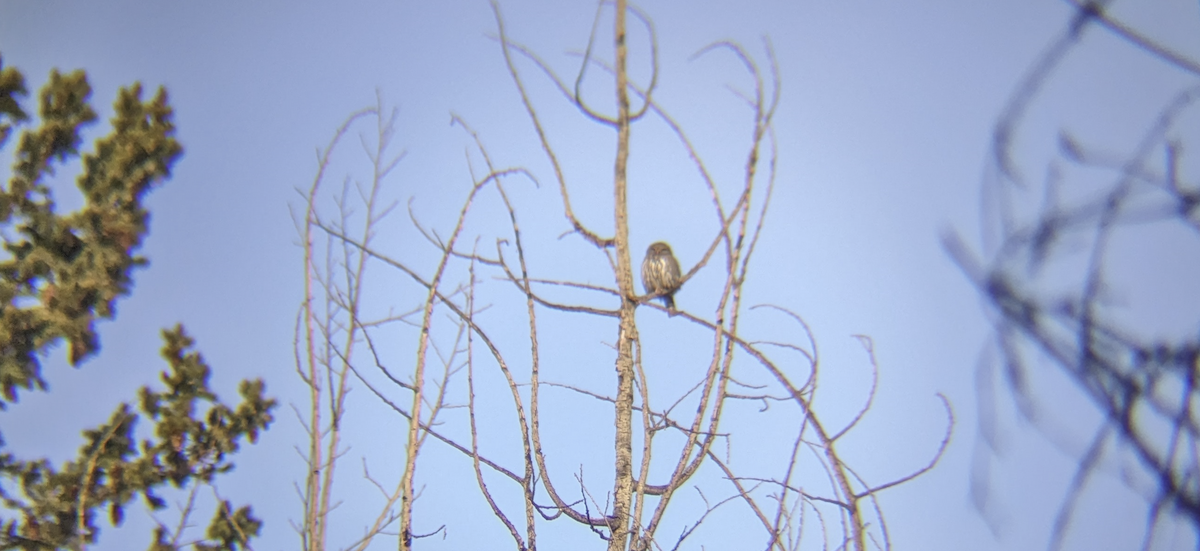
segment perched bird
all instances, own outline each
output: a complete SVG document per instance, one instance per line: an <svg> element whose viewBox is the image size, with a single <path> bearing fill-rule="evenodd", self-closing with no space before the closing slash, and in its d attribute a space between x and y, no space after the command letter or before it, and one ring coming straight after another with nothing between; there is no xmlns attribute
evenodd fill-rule
<svg viewBox="0 0 1200 551"><path fill-rule="evenodd" d="M668 244L662 241L651 244L648 248L641 269L643 286L648 294L663 293L661 297L666 307L670 310L675 310L673 295L677 290L680 284L681 274L679 265Z"/></svg>

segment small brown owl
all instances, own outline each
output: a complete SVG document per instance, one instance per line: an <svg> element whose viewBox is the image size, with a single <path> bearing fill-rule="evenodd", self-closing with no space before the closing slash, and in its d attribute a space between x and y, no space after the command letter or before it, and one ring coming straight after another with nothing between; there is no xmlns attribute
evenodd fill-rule
<svg viewBox="0 0 1200 551"><path fill-rule="evenodd" d="M668 244L662 241L651 244L648 248L641 269L643 286L648 294L663 293L661 297L667 308L671 310L675 308L673 296L680 284L681 274L679 265Z"/></svg>

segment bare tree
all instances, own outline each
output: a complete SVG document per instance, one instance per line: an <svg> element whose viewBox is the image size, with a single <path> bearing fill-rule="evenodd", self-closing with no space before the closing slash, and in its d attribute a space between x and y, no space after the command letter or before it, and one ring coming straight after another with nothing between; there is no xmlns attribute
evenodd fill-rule
<svg viewBox="0 0 1200 551"><path fill-rule="evenodd" d="M1200 63L1167 47L1109 13L1108 2L1071 2L1075 16L1034 64L1016 88L995 128L992 154L984 187L984 259L978 259L955 234L947 236L946 247L992 308L1002 373L1019 412L1077 458L1077 469L1060 506L1049 545L1059 549L1068 535L1080 498L1100 474L1110 474L1146 501L1143 548L1150 549L1167 527L1189 526L1194 539L1200 535L1200 454L1198 446L1197 377L1200 372L1200 338L1196 332L1195 286L1174 297L1168 289L1157 290L1176 308L1173 313L1146 304L1137 287L1155 281L1196 282L1194 265L1200 184L1185 173L1186 142L1196 140L1194 119L1200 94ZM1085 37L1099 33L1142 55L1141 61L1184 77L1177 92L1148 119L1129 150L1114 154L1094 145L1102 136L1080 136L1066 128L1058 132L1058 148L1041 183L1029 179L1026 159L1015 145L1049 87L1065 85L1056 74L1087 49ZM1067 420L1071 432L1088 435L1079 450L1058 438L1060 421L1038 396L1046 365L1056 366L1095 407L1096 416L1078 412ZM997 449L991 361L984 361L979 372L982 433L992 448ZM988 459L978 461L972 489L980 509L988 511ZM1192 268L1161 273L1141 262L1165 254L1178 267L1190 260ZM1143 107L1126 103L1103 106L1091 116L1104 121ZM1073 93L1086 95L1089 91L1076 86Z"/></svg>
<svg viewBox="0 0 1200 551"><path fill-rule="evenodd" d="M713 177L682 127L654 98L658 78L657 39L650 17L623 1L601 4L573 83L560 78L548 63L510 37L495 3L498 45L553 176L541 179L530 167L505 167L491 156L485 140L460 116L452 119L472 145L467 158L472 179L456 216L446 224L425 224L409 202L409 217L424 243L405 242L400 255L378 238L394 205L380 199L384 181L400 160L390 149L393 119L380 107L351 115L319 157L320 169L305 195L301 228L305 253L306 295L297 321L296 368L311 390L309 411L298 411L311 436L302 495L305 517L296 525L308 550L326 549L333 507L334 468L345 453L347 397L352 384L361 384L401 417L402 460L391 460L390 485L364 471L383 496L379 512L350 547L362 550L384 534L397 536L400 549L411 549L414 539L442 532L445 525L420 526L414 514L422 473L435 472L428 459L430 437L467 460L480 496L518 550L534 549L548 522L566 519L614 550L668 549L736 527L738 540L778 550L806 548L891 548L877 493L932 469L948 443L953 420L947 400L945 438L926 466L898 466L898 478L880 482L860 478L837 446L864 417L872 405L874 382L853 418L830 423L814 409L822 382L816 338L801 316L783 307L744 303L757 241L766 227L777 161L772 125L781 85L770 43L765 41L765 68L739 44L718 41L697 55L734 57L746 70L754 89L743 96L754 132L743 145L744 174L734 185ZM712 309L710 315L656 305L666 289L639 295L634 282L640 259L630 240L630 135L638 123L663 125L679 142L696 169L692 177L711 198L713 212L707 224L690 212L705 252L699 259L685 259L679 285ZM573 202L582 186L565 165L521 69L532 68L587 120L615 132L610 226L589 220ZM666 311L674 331L703 335L702 369L682 370L688 358L648 364L637 315L643 320ZM372 168L370 176L327 191L331 159L354 127L374 121L376 129L361 141ZM606 285L540 275L562 269L562 247L575 246L608 266ZM743 335L743 316L751 313L783 320L798 337L789 342L757 341ZM650 77L644 86L629 79L629 22L648 37ZM583 431L594 441L611 438L610 456L572 463L570 433ZM598 72L611 78L614 107L606 110L589 101L587 79ZM563 325L579 338L610 341L603 347L561 359ZM560 217L558 241L523 231L521 222L536 218L540 228L555 210ZM612 61L600 59L604 15L612 15ZM877 369L870 337L858 336L873 372ZM683 381L662 386L654 372L670 369ZM597 465L612 482L607 489L595 481ZM504 220L495 233L485 222L490 215ZM719 283L688 285L702 274ZM393 310L397 298L413 306Z"/></svg>

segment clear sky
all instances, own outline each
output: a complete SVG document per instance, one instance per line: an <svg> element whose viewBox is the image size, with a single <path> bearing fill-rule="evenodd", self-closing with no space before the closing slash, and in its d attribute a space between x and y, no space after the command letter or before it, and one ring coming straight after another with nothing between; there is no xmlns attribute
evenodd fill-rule
<svg viewBox="0 0 1200 551"><path fill-rule="evenodd" d="M1074 463L1018 417L999 390L1000 453L980 448L976 373L990 330L976 294L942 249L938 235L953 228L978 248L980 193L994 123L1019 79L1073 15L1062 1L649 1L638 4L655 20L662 67L657 101L682 122L719 176L738 177L750 118L731 90L750 91L750 82L728 56L690 57L715 40L734 39L766 65L761 37L769 37L779 63L783 92L776 122L779 155L777 188L747 304L771 302L799 312L809 322L840 385L828 407L852 409L863 400L868 364L853 334L871 335L880 367L880 391L862 430L843 450L865 475L881 482L924 465L941 440L945 419L936 393L945 393L957 414L953 441L936 471L880 495L893 543L900 549L1026 549L1043 547ZM183 321L215 371L215 387L230 400L241 377L262 377L284 405L261 443L246 450L221 492L236 502L250 502L267 524L256 549L297 548L290 522L301 514L292 483L302 481L304 465L293 449L304 437L287 403L303 407L305 395L293 367L293 328L302 293L302 256L293 215L317 168L315 152L350 113L381 100L398 111L395 145L407 155L385 193L402 204L379 243L402 257L433 258L406 226L409 197L419 218L445 234L469 184L463 130L449 126L452 112L471 123L503 166L527 165L540 175L540 197L558 197L496 43L493 13L487 2L348 1L344 2L24 2L0 1L0 54L38 89L51 68L88 70L96 110L107 120L118 87L136 81L168 88L185 154L170 181L150 196L151 232L143 251L152 265L136 274L136 292L118 304L118 320L101 324L102 354L75 371L58 352L47 364L49 395L24 394L20 405L0 417L4 437L15 450L64 458L78 446L77 429L106 415L161 371L159 329ZM1018 133L1016 148L1029 172L1041 175L1062 126L1086 133L1094 146L1124 152L1161 104L1188 80L1093 28ZM635 127L631 175L635 261L650 241L667 240L689 267L709 243L693 217L710 218L707 195L660 123ZM612 222L603 200L587 201L589 181L603 192L611 181L612 134L581 120L526 63L522 68L580 187L580 215L608 232ZM509 36L535 50L563 75L572 75L596 10L590 2L502 1ZM1144 514L1140 499L1110 481L1091 498L1069 549L1130 548L1139 545ZM1118 2L1115 13L1197 58L1200 14L1194 1ZM357 478L359 461L398 422L359 389L358 430L342 474ZM1094 421L1095 411L1060 378L1048 373L1042 382L1067 443L1074 427ZM550 276L607 284L605 268L595 257L540 261ZM566 229L560 213L530 210L521 221L550 245ZM973 460L988 463L992 490L985 515L968 496ZM132 519L128 530L108 531L101 549L144 546L150 532ZM679 329L663 317L638 315L645 337L671 340ZM460 530L422 543L422 547L453 549L479 545ZM682 309L711 315L711 308L684 288L677 299ZM350 518L332 543L349 543L361 526ZM378 294L401 311L413 306L413 297ZM61 204L78 205L62 172ZM1194 331L1194 309L1192 316L1161 331ZM748 331L773 322L748 313ZM589 343L611 342L613 332L603 327ZM571 353L543 343L550 358ZM1179 265L1194 274L1196 254Z"/></svg>

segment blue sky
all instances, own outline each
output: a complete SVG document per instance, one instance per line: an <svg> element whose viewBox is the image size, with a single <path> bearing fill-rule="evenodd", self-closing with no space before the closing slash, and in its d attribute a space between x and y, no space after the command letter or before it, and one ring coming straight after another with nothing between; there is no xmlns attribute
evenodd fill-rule
<svg viewBox="0 0 1200 551"><path fill-rule="evenodd" d="M880 389L871 415L842 451L860 462L862 475L882 482L925 464L942 436L944 417L936 393L947 395L957 420L953 442L936 471L879 496L897 549L1025 549L1042 547L1074 463L1000 402L1004 452L991 457L993 532L967 496L972 458L978 451L975 373L989 333L979 299L940 246L939 233L953 227L977 246L981 189L993 124L1019 79L1073 15L1065 2L1042 1L928 2L647 2L640 4L657 26L662 70L657 101L681 121L719 177L737 178L750 117L731 90L750 91L750 82L728 55L690 56L715 40L737 40L765 65L761 36L771 37L784 87L776 122L779 157L777 187L747 304L773 302L802 314L817 335L831 376L831 417L862 402L869 365L852 334L871 335L880 366ZM150 197L151 233L143 250L152 265L136 274L136 293L118 305L118 319L100 326L104 352L79 370L68 369L60 352L47 363L51 394L23 396L21 405L0 418L12 448L63 458L78 446L77 429L105 415L160 371L158 329L183 321L214 369L216 388L232 399L238 379L261 376L285 406L260 444L247 449L222 492L236 501L251 502L268 525L256 549L291 549L299 544L287 522L300 516L292 485L304 472L293 447L304 441L287 403L304 404L293 361L293 325L303 290L301 247L292 214L317 168L315 152L350 113L381 100L398 111L395 146L407 154L384 193L445 233L469 183L463 131L449 125L452 112L471 123L503 166L529 165L543 185L515 192L533 203L557 196L495 41L495 21L487 2L9 2L0 3L0 54L37 88L51 69L87 69L102 120L110 114L117 87L136 81L168 88L185 152L172 180ZM1015 143L1024 165L1040 176L1062 126L1087 135L1098 149L1125 151L1162 102L1189 81L1184 76L1093 28L1032 110ZM636 127L630 171L634 260L649 242L666 239L686 266L696 261L708 243L695 218L710 222L706 194L660 123ZM612 227L604 202L611 177L612 133L581 120L526 63L521 66L577 184L581 216L603 229ZM591 3L502 1L509 36L541 54L560 74L571 75L595 13ZM1111 481L1102 484L1069 548L1131 547L1140 543L1141 501ZM1196 3L1163 2L1115 5L1114 12L1185 52L1196 53ZM359 432L343 474L357 478L359 457L387 443L370 441L398 422L359 389L354 413ZM1048 368L1044 378L1054 417L1070 442L1073 427L1094 421L1095 412ZM534 260L552 276L606 284L604 265L593 256ZM399 209L380 247L416 261L430 258ZM560 213L524 212L522 223L546 248L569 251L556 237L566 229ZM690 342L689 330L658 316L638 314L644 336L654 343ZM109 534L101 549L144 544L150 533L132 519L130 528ZM686 288L677 296L681 309L712 314L706 302ZM461 530L422 545L451 549L473 540ZM404 311L414 297L381 289L375 297ZM747 331L775 329L770 318L748 313ZM1181 317L1160 331L1195 330L1183 307ZM70 173L61 173L60 201L71 207ZM569 357L569 345L544 344L548 358ZM360 526L344 519L339 535L348 543ZM564 455L590 448L583 438L565 445ZM646 75L634 36L634 76ZM349 154L338 164L362 170L364 161ZM602 325L588 346L613 337ZM1195 267L1194 246L1179 270Z"/></svg>

